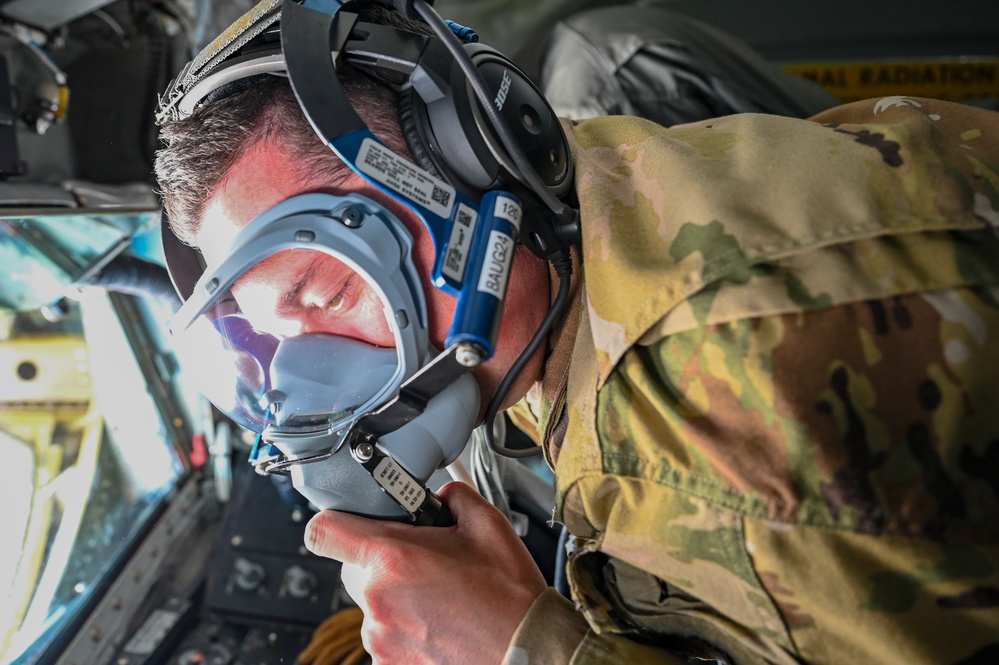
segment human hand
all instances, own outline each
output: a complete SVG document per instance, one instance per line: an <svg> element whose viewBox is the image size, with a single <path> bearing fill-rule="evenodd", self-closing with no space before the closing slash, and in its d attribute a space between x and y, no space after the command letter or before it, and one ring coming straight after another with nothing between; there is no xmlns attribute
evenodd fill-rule
<svg viewBox="0 0 999 665"><path fill-rule="evenodd" d="M501 662L511 637L534 600L548 587L541 573L507 519L472 488L462 483L449 483L438 493L457 523L450 527L417 527L404 523L375 520L327 510L314 516L306 529L305 544L313 553L343 561L342 578L347 591L364 612L362 642L375 663L426 663L435 665Z"/></svg>

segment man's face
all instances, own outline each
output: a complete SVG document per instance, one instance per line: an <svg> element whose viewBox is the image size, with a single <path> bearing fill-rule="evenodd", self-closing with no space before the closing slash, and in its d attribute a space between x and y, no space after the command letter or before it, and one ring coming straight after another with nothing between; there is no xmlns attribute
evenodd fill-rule
<svg viewBox="0 0 999 665"><path fill-rule="evenodd" d="M324 254L297 251L286 257L278 253L246 275L233 290L256 329L282 335L303 332L328 332L383 346L395 344L380 300L371 287L340 262ZM237 233L252 219L283 200L302 193L324 190L304 186L281 150L266 142L255 145L233 166L219 190L209 199L196 241L209 266L220 264ZM521 251L522 258L514 262L494 359L475 370L484 398L483 407L539 325L549 307L548 270L545 262ZM441 349L454 316L455 299L430 285L429 277L436 253L430 234L408 208L377 191L357 175L343 188L378 200L405 223L413 236L413 259L422 280L427 302L430 343ZM544 349L543 344L509 393L503 409L518 400L539 375Z"/></svg>
<svg viewBox="0 0 999 665"><path fill-rule="evenodd" d="M347 337L383 347L394 346L395 340L385 314L383 303L373 286L343 262L321 252L309 250L285 250L263 261L240 278L232 289L242 311L255 330L282 338L309 333L326 333ZM209 201L197 239L199 247L211 267L219 264L238 231L255 217L277 203L305 190L281 152L265 144L253 147L233 167L219 190ZM363 189L363 182L358 178L357 189Z"/></svg>
<svg viewBox="0 0 999 665"><path fill-rule="evenodd" d="M234 284L233 291L243 313L258 332L265 332L281 338L318 332L347 337L383 347L394 346L394 337L385 317L382 302L374 288L362 277L342 262L322 252L303 250L288 250L272 256L251 270Z"/></svg>

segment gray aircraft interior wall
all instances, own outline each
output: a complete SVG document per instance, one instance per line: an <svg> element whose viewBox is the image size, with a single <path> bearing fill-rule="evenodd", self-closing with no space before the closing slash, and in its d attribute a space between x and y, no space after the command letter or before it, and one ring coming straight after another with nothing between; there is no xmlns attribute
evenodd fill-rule
<svg viewBox="0 0 999 665"><path fill-rule="evenodd" d="M622 0L437 0L434 7L444 16L476 29L483 40L514 58L531 75L538 76L547 35L559 20L590 8L614 6L626 12L628 4L653 5L690 16L738 36L765 57L777 63L864 61L889 62L896 60L989 58L992 69L985 73L999 79L999 4L990 0L921 0L882 2L846 0L803 3L786 0L651 0L633 3ZM47 50L69 76L71 92L69 123L51 127L42 137L19 126L19 146L29 170L23 182L57 182L70 178L106 183L151 182L151 161L156 142L151 116L156 94L189 55L180 44L188 37L197 49L253 5L255 0L190 0L176 5L189 7L195 13L186 24L166 25L152 12L129 13L125 2L86 0L59 4L62 14L52 18L44 3L17 2L0 3L0 15L33 18L50 27L62 18L68 23L50 29L56 40ZM24 46L0 34L0 53L7 56L22 107L34 83L48 76ZM98 14L79 15L98 7Z"/></svg>
<svg viewBox="0 0 999 665"><path fill-rule="evenodd" d="M158 94L190 53L185 42L191 26L183 25L154 9L153 3L130 3L119 0L103 4L97 11L81 16L69 11L76 3L68 3L66 22L45 31L33 25L18 24L21 40L13 37L14 24L0 22L0 54L8 60L17 129L18 149L27 171L21 176L7 178L5 185L40 183L56 186L69 179L116 186L142 182L152 187L152 158L158 142L152 118ZM46 57L66 75L70 92L66 122L53 123L40 132L26 121L39 88L53 84L53 73L42 62ZM0 20L34 15L20 11L20 3L0 6ZM35 52L22 42L26 36L40 45Z"/></svg>
<svg viewBox="0 0 999 665"><path fill-rule="evenodd" d="M691 16L734 34L751 44L764 56L778 62L840 58L849 59L900 57L914 58L944 56L996 56L999 49L999 4L990 0L931 0L883 1L843 0L816 2L733 0L661 0L650 3Z"/></svg>

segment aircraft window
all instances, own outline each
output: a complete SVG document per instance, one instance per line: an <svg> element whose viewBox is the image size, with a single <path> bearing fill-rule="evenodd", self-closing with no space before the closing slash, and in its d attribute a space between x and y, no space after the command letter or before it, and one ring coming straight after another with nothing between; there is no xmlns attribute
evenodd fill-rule
<svg viewBox="0 0 999 665"><path fill-rule="evenodd" d="M59 319L53 321L52 309L0 314L0 453L7 462L0 548L0 662L30 663L80 617L95 602L186 470L184 460L176 448L181 414L190 413L171 396L169 381L163 379L163 357L156 351L163 339L157 331L158 305L136 298L92 288L81 291L78 300L64 300ZM61 272L72 272L68 262ZM107 242L118 242L110 233Z"/></svg>
<svg viewBox="0 0 999 665"><path fill-rule="evenodd" d="M155 223L155 218L149 212L124 215L63 214L0 217L0 262L7 276L0 284L0 308L13 311L27 311L39 308L58 300L72 283L82 280L102 267L102 259L110 259L128 244L131 231Z"/></svg>

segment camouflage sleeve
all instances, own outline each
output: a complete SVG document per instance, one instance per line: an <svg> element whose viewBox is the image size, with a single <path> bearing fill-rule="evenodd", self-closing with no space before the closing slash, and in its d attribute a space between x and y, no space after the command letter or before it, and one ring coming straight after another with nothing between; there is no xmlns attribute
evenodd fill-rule
<svg viewBox="0 0 999 665"><path fill-rule="evenodd" d="M582 615L554 589L547 589L534 603L515 634L502 665L611 665L620 664L637 665L680 665L682 661L654 647L643 645L623 637L608 634L598 635L591 630Z"/></svg>
<svg viewBox="0 0 999 665"><path fill-rule="evenodd" d="M597 417L603 436L605 470L616 475L584 490L588 516L610 516L600 548L630 561L638 561L670 584L665 602L653 606L661 624L649 623L652 611L632 594L612 614L668 632L696 613L682 603L701 600L697 621L705 627L733 621L806 662L826 662L822 654L837 651L839 662L951 663L999 652L999 464L999 433L994 382L999 372L999 287L983 286L901 295L811 311L730 322L679 333L629 351L602 391ZM721 633L713 642L731 653L740 648ZM657 589L655 580L646 576L633 587ZM642 543L651 523L656 544ZM776 663L775 649L762 660Z"/></svg>
<svg viewBox="0 0 999 665"><path fill-rule="evenodd" d="M647 636L698 635L740 663L897 663L931 665L999 662L999 423L996 384L999 356L999 114L927 100L891 98L842 107L809 123L766 117L734 117L664 131L631 122L628 136L598 136L614 123L606 119L575 128L594 164L579 169L590 217L586 277L587 317L583 317L566 391L567 434L556 462L560 518L581 543L569 560L569 581L591 628L602 635L638 631ZM651 217L662 224L631 223Z"/></svg>

